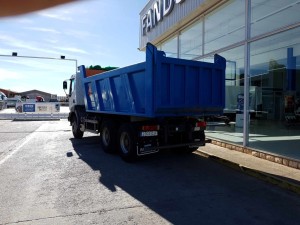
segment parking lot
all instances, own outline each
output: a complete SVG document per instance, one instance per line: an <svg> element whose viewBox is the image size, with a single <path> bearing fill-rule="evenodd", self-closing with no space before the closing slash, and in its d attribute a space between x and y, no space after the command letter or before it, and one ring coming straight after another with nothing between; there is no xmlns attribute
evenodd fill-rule
<svg viewBox="0 0 300 225"><path fill-rule="evenodd" d="M1 146L0 159L0 224L141 224L271 224L298 224L300 209L300 199L298 195L252 177L196 154L186 155L167 151L144 158L133 164L126 163L117 155L104 153L99 144L99 135L86 135L80 140L73 139L68 120L50 121L19 121L1 120L0 141Z"/></svg>

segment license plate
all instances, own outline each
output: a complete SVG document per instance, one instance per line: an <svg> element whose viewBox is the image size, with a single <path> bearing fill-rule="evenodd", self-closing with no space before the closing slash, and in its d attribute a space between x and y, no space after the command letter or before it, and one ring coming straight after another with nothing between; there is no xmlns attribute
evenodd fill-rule
<svg viewBox="0 0 300 225"><path fill-rule="evenodd" d="M140 132L140 136L143 137L147 137L158 136L158 131L143 131L145 132Z"/></svg>

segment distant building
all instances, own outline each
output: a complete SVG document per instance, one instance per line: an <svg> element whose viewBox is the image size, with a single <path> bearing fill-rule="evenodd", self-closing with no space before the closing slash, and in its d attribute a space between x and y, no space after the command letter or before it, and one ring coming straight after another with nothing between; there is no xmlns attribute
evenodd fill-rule
<svg viewBox="0 0 300 225"><path fill-rule="evenodd" d="M2 92L9 98L15 97L15 95L20 95L20 93L18 92L5 89L0 88L1 93Z"/></svg>
<svg viewBox="0 0 300 225"><path fill-rule="evenodd" d="M51 98L52 94L45 92L37 90L33 89L35 90L32 90L24 92L20 92L20 94L22 97L25 96L30 99L36 99L37 96L39 96L43 97L46 102L49 102Z"/></svg>
<svg viewBox="0 0 300 225"><path fill-rule="evenodd" d="M12 91L12 90L0 88L0 92L4 93L7 96L5 97L12 98L16 96L25 97L26 97L30 99L36 99L37 96L41 97L46 101L44 102L49 102L51 98L52 99L55 99L61 102L65 102L67 101L67 97L65 96L58 96L55 94L53 94L41 91L36 89L23 92Z"/></svg>

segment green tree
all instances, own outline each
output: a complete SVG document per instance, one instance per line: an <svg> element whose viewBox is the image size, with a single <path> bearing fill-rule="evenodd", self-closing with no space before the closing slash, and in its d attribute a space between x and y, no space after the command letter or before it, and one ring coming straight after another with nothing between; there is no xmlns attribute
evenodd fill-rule
<svg viewBox="0 0 300 225"><path fill-rule="evenodd" d="M97 65L93 66L91 65L87 68L89 69L98 70L102 70L109 71L115 69L119 68L117 67L110 66L104 67L103 68L99 65Z"/></svg>

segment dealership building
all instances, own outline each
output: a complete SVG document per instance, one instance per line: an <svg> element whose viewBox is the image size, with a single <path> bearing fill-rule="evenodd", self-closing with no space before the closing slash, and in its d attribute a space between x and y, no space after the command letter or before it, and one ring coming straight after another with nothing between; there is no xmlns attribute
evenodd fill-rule
<svg viewBox="0 0 300 225"><path fill-rule="evenodd" d="M140 14L140 38L139 49L144 50L147 42L151 42L170 57L212 62L214 54L218 54L226 58L226 102L224 110L224 114L230 118L231 122L227 125L215 122L213 126L208 127L207 136L212 138L235 144L300 160L300 24L300 0L295 0L150 0L142 10Z"/></svg>

